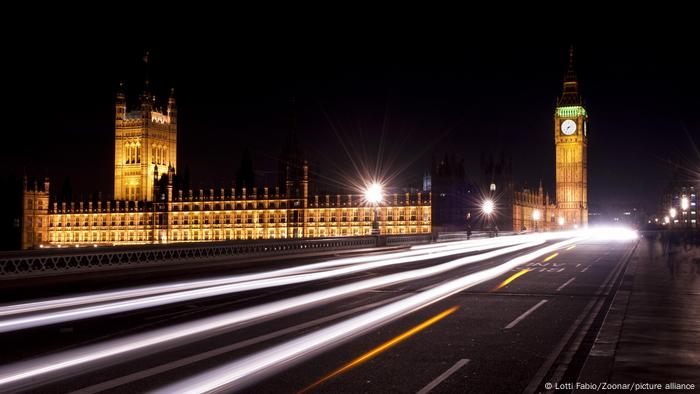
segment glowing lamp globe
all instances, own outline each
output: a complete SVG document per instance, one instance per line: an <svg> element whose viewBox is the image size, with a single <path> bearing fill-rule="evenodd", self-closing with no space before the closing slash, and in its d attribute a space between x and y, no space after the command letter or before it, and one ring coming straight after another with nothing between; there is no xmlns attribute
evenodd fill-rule
<svg viewBox="0 0 700 394"><path fill-rule="evenodd" d="M494 210L494 205L493 201L489 200L487 200L483 203L482 210L483 212L488 215L492 214Z"/></svg>
<svg viewBox="0 0 700 394"><path fill-rule="evenodd" d="M382 186L377 183L371 183L365 191L365 200L371 204L375 205L380 203L383 199L383 193Z"/></svg>

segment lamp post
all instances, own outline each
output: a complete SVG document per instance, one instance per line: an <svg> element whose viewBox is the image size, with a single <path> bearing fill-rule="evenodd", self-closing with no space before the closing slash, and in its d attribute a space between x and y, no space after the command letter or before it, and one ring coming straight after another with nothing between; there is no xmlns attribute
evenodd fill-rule
<svg viewBox="0 0 700 394"><path fill-rule="evenodd" d="M684 195L681 199L680 202L680 207L682 211L682 215L681 220L685 227L689 226L688 225L687 218L687 212L689 208L689 201L688 197Z"/></svg>
<svg viewBox="0 0 700 394"><path fill-rule="evenodd" d="M532 218L535 223L535 231L538 232L538 223L541 217L541 213L539 209L534 209L532 213Z"/></svg>
<svg viewBox="0 0 700 394"><path fill-rule="evenodd" d="M382 186L378 183L374 182L367 186L364 194L365 200L369 203L374 207L374 212L372 226L372 235L379 235L380 233L379 222L378 218L379 214L379 205L383 199L383 191Z"/></svg>
<svg viewBox="0 0 700 394"><path fill-rule="evenodd" d="M563 226L564 226L566 222L564 217L562 216L561 215L558 219L558 223L560 227L560 230L563 230Z"/></svg>
<svg viewBox="0 0 700 394"><path fill-rule="evenodd" d="M485 216L486 216L487 224L487 228L489 228L490 234L493 235L494 233L492 218L492 215L495 209L495 206L493 201L489 199L488 199L483 202L482 207L482 211Z"/></svg>
<svg viewBox="0 0 700 394"><path fill-rule="evenodd" d="M672 207L669 210L669 215L671 219L670 222L670 227L673 228L674 226L675 217L677 216L677 212L676 208Z"/></svg>

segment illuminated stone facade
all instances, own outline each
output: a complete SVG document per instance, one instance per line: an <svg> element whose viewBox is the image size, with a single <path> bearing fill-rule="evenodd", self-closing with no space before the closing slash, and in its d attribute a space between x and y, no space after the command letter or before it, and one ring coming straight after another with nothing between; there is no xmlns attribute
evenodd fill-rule
<svg viewBox="0 0 700 394"><path fill-rule="evenodd" d="M114 198L118 200L141 201L152 201L154 193L154 180L167 173L169 167L177 168L177 113L175 97L172 90L165 111L156 108L156 98L148 88L148 81L146 81L146 88L140 98L140 104L137 109L128 110L126 103L126 97L121 87L117 95L115 117L115 145Z"/></svg>
<svg viewBox="0 0 700 394"><path fill-rule="evenodd" d="M550 202L549 195L544 193L541 182L537 192L526 188L520 191L514 193L513 216L513 229L516 231L550 231L558 228L558 218L556 204Z"/></svg>
<svg viewBox="0 0 700 394"><path fill-rule="evenodd" d="M120 91L117 96L115 130L115 159L114 186L115 200L61 203L50 201L48 178L42 185L25 183L23 197L22 248L93 246L183 242L208 242L212 241L371 235L375 212L378 216L380 234L414 234L431 232L431 194L427 193L385 195L382 203L377 207L368 206L360 195L309 195L309 166L298 149L287 153L287 158L281 165L281 187L244 189L223 188L192 191L173 190L173 180L176 169L177 129L175 99L171 94L166 111L156 110L154 97L145 89L139 109L128 113L124 94ZM158 186L161 175L167 176L167 186Z"/></svg>
<svg viewBox="0 0 700 394"><path fill-rule="evenodd" d="M33 247L114 245L179 242L204 242L209 241L370 235L375 208L363 205L361 196L354 195L314 196L304 208L274 190L254 188L250 194L244 189L239 192L234 189L200 190L195 193L178 191L174 196L171 186L167 191L168 198L165 202L119 200L64 204L49 203L48 180L43 189L29 187L24 194L25 230L23 234L23 249ZM431 213L430 194L414 194L390 195L378 209L381 234L406 234L431 233Z"/></svg>
<svg viewBox="0 0 700 394"><path fill-rule="evenodd" d="M578 90L578 84L573 64L573 50L570 50L568 69L564 80L562 96L558 100L554 115L555 167L556 183L556 204L550 203L549 196L543 193L542 187L536 192L525 189L521 192L514 193L513 210L513 230L518 231L565 229L583 227L588 224L587 167L588 115ZM534 221L533 212L539 212L534 215L540 218Z"/></svg>
<svg viewBox="0 0 700 394"><path fill-rule="evenodd" d="M558 214L563 220L565 228L586 226L588 222L587 175L587 153L588 115L583 105L583 101L578 91L578 85L573 65L573 51L571 51L568 71L564 81L563 95L558 100L554 118L554 135L556 151L556 197Z"/></svg>

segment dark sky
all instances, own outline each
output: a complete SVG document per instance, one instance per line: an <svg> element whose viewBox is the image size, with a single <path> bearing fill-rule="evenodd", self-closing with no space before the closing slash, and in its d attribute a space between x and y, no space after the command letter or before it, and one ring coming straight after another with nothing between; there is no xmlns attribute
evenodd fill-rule
<svg viewBox="0 0 700 394"><path fill-rule="evenodd" d="M395 175L392 186L403 186L418 180L434 156L452 153L465 158L468 175L477 176L480 152L509 152L513 159L516 181L535 184L541 177L551 194L554 190L553 112L565 70L570 40L487 40L468 31L463 34L391 31L364 34L308 29L302 35L281 27L277 29L240 29L212 35L162 34L135 39L113 34L103 37L95 33L50 34L12 46L13 60L5 85L14 105L6 108L4 116L13 118L4 128L14 142L3 144L2 164L12 174L49 175L57 184L70 175L74 191L86 194L99 190L111 195L113 184L113 106L117 83L123 80L132 101L143 86L143 51L150 50L150 76L158 97L165 98L171 86L176 88L179 114L178 167L190 167L193 187L214 187L232 181L244 147L250 147L256 170L273 171L286 134L290 96L296 99L301 141L309 157L319 163L322 178L337 180L359 177L350 159L373 169L379 156L381 173ZM695 158L690 140L700 143L698 60L692 42L675 39L637 40L628 38L590 41L573 40L579 83L589 112L589 199L593 205L626 204L653 207L670 172L667 157Z"/></svg>

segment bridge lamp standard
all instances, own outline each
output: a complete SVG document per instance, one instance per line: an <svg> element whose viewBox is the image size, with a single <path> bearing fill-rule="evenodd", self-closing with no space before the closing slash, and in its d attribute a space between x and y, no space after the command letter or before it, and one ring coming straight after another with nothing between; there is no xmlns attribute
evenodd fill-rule
<svg viewBox="0 0 700 394"><path fill-rule="evenodd" d="M365 202L366 201L374 207L374 212L372 226L372 235L379 235L380 233L378 217L379 217L379 205L383 200L383 189L382 185L376 182L373 182L366 186L364 193Z"/></svg>
<svg viewBox="0 0 700 394"><path fill-rule="evenodd" d="M535 223L535 231L538 232L538 223L541 218L541 211L538 209L534 209L532 213L532 218Z"/></svg>
<svg viewBox="0 0 700 394"><path fill-rule="evenodd" d="M677 210L675 207L671 207L669 210L669 215L671 219L670 221L670 225L671 227L675 226L673 224L677 215Z"/></svg>
<svg viewBox="0 0 700 394"><path fill-rule="evenodd" d="M491 230L489 231L494 231L493 226L493 220L492 216L495 210L495 205L493 201L489 199L487 199L483 201L481 209L482 209L482 213L486 216L487 223L488 225L487 227Z"/></svg>

